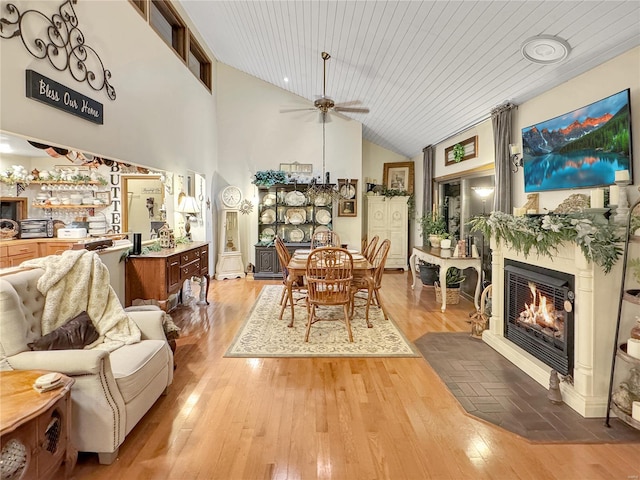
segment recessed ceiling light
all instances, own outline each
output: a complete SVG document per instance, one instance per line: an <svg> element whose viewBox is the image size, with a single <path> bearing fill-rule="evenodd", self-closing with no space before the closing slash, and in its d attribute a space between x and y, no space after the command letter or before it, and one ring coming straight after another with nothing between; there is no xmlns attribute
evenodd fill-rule
<svg viewBox="0 0 640 480"><path fill-rule="evenodd" d="M524 58L534 63L541 64L552 64L559 63L566 59L571 51L571 47L564 39L550 35L540 35L529 38L522 43L521 52Z"/></svg>
<svg viewBox="0 0 640 480"><path fill-rule="evenodd" d="M284 82L287 83L289 82L289 78L288 77L284 77Z"/></svg>

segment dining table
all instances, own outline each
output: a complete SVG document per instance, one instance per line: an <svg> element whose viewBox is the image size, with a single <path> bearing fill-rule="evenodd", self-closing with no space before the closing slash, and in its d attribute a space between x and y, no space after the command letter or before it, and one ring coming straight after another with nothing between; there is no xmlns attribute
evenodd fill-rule
<svg viewBox="0 0 640 480"><path fill-rule="evenodd" d="M285 286L291 308L291 320L287 327L293 327L294 321L294 312L293 291L292 286L295 279L306 275L306 267L308 256L311 250L295 250L287 266L288 274ZM374 268L372 264L362 255L358 253L352 253L353 261L353 275L354 279L359 278L364 278L369 282L373 282L373 277L372 273ZM282 320L282 311L280 318Z"/></svg>

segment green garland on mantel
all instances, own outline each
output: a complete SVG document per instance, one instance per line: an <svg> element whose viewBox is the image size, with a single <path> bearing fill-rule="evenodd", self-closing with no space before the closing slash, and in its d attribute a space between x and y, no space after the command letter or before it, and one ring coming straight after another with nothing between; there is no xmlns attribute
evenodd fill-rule
<svg viewBox="0 0 640 480"><path fill-rule="evenodd" d="M494 212L489 216L483 216L475 217L470 220L471 231L480 231L488 238L493 237L498 241L503 241L512 248L526 257L534 247L539 255L553 258L558 252L558 246L565 242L572 242L578 245L586 258L603 268L607 275L623 252L621 244L623 238L621 229L617 226L606 223L598 223L595 215L586 213L575 213L564 215L524 216L515 216L500 212Z"/></svg>

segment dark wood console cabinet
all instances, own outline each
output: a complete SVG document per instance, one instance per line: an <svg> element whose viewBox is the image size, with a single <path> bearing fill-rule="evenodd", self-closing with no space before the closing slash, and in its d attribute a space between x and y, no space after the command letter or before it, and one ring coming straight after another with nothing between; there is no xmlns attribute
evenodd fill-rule
<svg viewBox="0 0 640 480"><path fill-rule="evenodd" d="M130 306L135 299L154 299L159 301L161 308L168 311L170 296L179 293L185 281L195 277L201 277L205 282L205 293L209 289L209 270L208 266L209 250L209 244L205 242L193 242L188 244L180 245L172 249L164 249L159 252L152 252L146 255L130 255L127 260L125 284L125 300L126 306Z"/></svg>

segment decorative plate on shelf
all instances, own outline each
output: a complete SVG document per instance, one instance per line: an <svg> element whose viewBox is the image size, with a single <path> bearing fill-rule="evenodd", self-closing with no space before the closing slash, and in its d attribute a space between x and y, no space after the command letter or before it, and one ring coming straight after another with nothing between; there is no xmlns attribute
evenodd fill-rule
<svg viewBox="0 0 640 480"><path fill-rule="evenodd" d="M306 202L306 196L300 191L295 190L286 194L285 199L285 203L289 206L303 206Z"/></svg>
<svg viewBox="0 0 640 480"><path fill-rule="evenodd" d="M306 210L302 208L294 208L288 210L286 214L286 218L290 224L297 225L301 224L306 222Z"/></svg>
<svg viewBox="0 0 640 480"><path fill-rule="evenodd" d="M318 225L314 231L314 233L330 231L330 228L326 226L322 225L319 226Z"/></svg>
<svg viewBox="0 0 640 480"><path fill-rule="evenodd" d="M272 228L268 227L270 228L265 228L262 232L260 238L261 241L272 241L275 237L275 232Z"/></svg>
<svg viewBox="0 0 640 480"><path fill-rule="evenodd" d="M325 210L321 210L316 213L316 221L319 223L323 225L328 225L331 221L331 215L329 211Z"/></svg>
<svg viewBox="0 0 640 480"><path fill-rule="evenodd" d="M269 193L264 196L263 200L263 204L266 206L272 206L276 204L276 195L273 193Z"/></svg>
<svg viewBox="0 0 640 480"><path fill-rule="evenodd" d="M261 223L266 224L271 224L275 222L276 220L276 214L274 210L272 209L267 209L262 212L261 219Z"/></svg>
<svg viewBox="0 0 640 480"><path fill-rule="evenodd" d="M301 242L303 241L305 236L303 231L301 229L295 228L296 229L292 229L289 233L289 240L292 242Z"/></svg>
<svg viewBox="0 0 640 480"><path fill-rule="evenodd" d="M331 201L331 197L327 194L326 193L322 193L318 195L317 195L314 200L314 205L317 206L325 206L330 205Z"/></svg>
<svg viewBox="0 0 640 480"><path fill-rule="evenodd" d="M340 189L340 194L343 198L347 199L351 199L355 198L356 194L356 191L354 186L350 184L346 184L348 185L343 185Z"/></svg>

